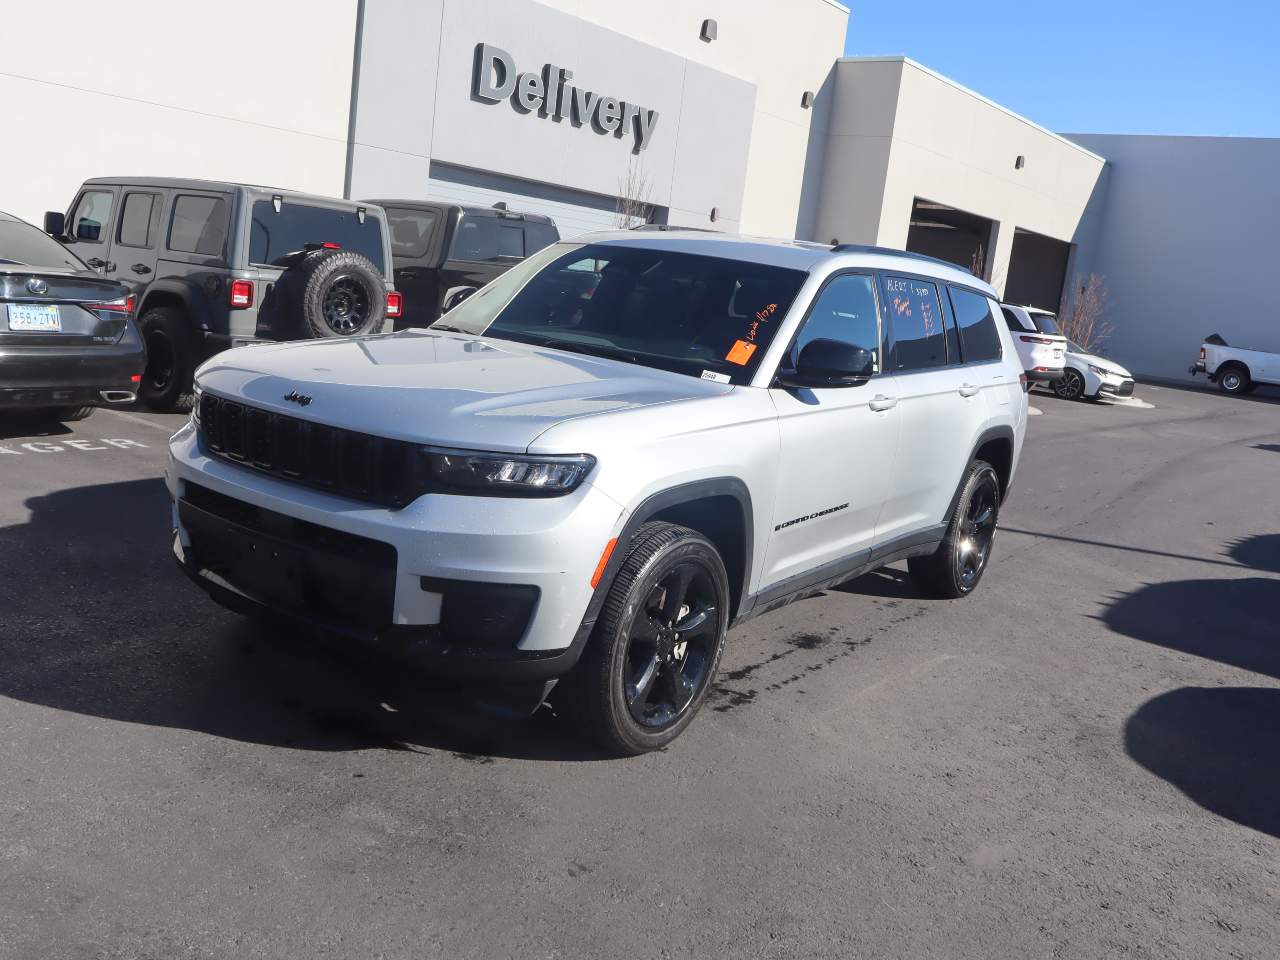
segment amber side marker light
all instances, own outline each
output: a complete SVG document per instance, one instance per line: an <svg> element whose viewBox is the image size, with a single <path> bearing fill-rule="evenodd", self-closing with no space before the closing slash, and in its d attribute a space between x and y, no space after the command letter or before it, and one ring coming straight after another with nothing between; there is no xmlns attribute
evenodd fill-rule
<svg viewBox="0 0 1280 960"><path fill-rule="evenodd" d="M598 587L612 553L617 543L617 538L612 538L606 545L595 570L590 582L593 589Z"/></svg>

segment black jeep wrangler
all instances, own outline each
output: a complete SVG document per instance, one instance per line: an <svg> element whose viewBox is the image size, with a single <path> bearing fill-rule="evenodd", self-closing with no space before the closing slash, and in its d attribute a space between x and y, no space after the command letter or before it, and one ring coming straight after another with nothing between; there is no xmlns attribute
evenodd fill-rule
<svg viewBox="0 0 1280 960"><path fill-rule="evenodd" d="M374 205L243 184L184 179L115 177L88 180L65 213L46 213L44 229L104 276L128 283L138 295L138 325L147 346L147 365L138 396L149 405L164 408L179 404L190 390L193 371L206 357L229 347L262 340L339 337L384 332L399 315L401 303L392 283L389 237L384 212Z"/></svg>
<svg viewBox="0 0 1280 960"><path fill-rule="evenodd" d="M404 296L403 314L395 323L396 328L427 326L439 317L451 292L464 292L483 286L526 257L560 239L554 220L546 216L512 211L501 203L489 208L428 201L386 199L366 201L385 210L390 229L396 289Z"/></svg>

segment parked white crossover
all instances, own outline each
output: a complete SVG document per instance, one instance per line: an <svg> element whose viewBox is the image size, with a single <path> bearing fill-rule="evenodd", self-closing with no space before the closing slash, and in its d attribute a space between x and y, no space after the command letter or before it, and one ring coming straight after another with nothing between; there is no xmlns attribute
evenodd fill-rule
<svg viewBox="0 0 1280 960"><path fill-rule="evenodd" d="M529 681L538 701L558 677L558 704L613 751L636 753L661 747L683 731L711 689L729 625L902 558L922 591L948 598L972 592L989 564L1001 504L1015 475L1028 413L1020 363L990 287L956 267L899 253L687 233L628 232L553 244L473 294L431 327L372 337L236 349L212 358L198 372L194 419L172 439L167 482L173 499L174 553L197 584L234 609L320 626L439 671L494 682Z"/></svg>
<svg viewBox="0 0 1280 960"><path fill-rule="evenodd" d="M1067 341L1057 324L1055 315L1048 311L1033 307L1003 304L1001 308L1007 325L1012 333L1015 346L1029 382L1051 384L1057 382L1064 375Z"/></svg>

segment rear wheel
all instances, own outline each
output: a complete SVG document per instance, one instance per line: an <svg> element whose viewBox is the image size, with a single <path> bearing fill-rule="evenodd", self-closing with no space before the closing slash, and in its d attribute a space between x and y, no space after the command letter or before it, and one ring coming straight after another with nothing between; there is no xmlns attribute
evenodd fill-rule
<svg viewBox="0 0 1280 960"><path fill-rule="evenodd" d="M1071 368L1066 368L1063 377L1052 385L1053 392L1061 399L1075 400L1083 397L1085 390L1085 384L1082 375L1077 371Z"/></svg>
<svg viewBox="0 0 1280 960"><path fill-rule="evenodd" d="M962 491L943 541L932 555L908 559L908 566L912 579L919 588L934 596L945 598L957 598L969 595L976 587L986 569L994 542L999 513L1001 493L999 479L993 467L984 461L976 460L971 464L962 486Z"/></svg>
<svg viewBox="0 0 1280 960"><path fill-rule="evenodd" d="M1219 389L1225 393L1233 395L1248 393L1252 388L1252 383L1247 368L1239 364L1229 364L1219 370L1217 377Z"/></svg>
<svg viewBox="0 0 1280 960"><path fill-rule="evenodd" d="M181 404L190 390L194 368L194 357L186 315L179 310L171 307L155 307L146 311L137 323L146 346L147 357L146 365L138 393L143 403L156 409L170 409Z"/></svg>
<svg viewBox="0 0 1280 960"><path fill-rule="evenodd" d="M609 751L632 756L657 749L671 742L691 723L706 696L718 668L728 624L729 587L723 561L712 544L695 531L665 522L642 525L613 581L594 634L562 693L567 710L577 716L580 726Z"/></svg>

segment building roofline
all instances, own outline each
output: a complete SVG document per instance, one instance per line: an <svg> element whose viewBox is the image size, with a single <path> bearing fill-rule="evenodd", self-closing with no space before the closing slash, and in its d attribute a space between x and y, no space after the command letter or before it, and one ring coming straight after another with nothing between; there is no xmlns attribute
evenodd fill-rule
<svg viewBox="0 0 1280 960"><path fill-rule="evenodd" d="M837 63L846 62L890 62L908 65L996 109L1046 135L1065 144L1086 155L1103 163L1107 163L1106 158L1056 132L1052 131L993 100L922 64L905 55L894 56L872 56L842 57L837 59Z"/></svg>
<svg viewBox="0 0 1280 960"><path fill-rule="evenodd" d="M826 4L835 8L847 15L851 13L851 8L848 6L835 0L821 0L826 3Z"/></svg>

